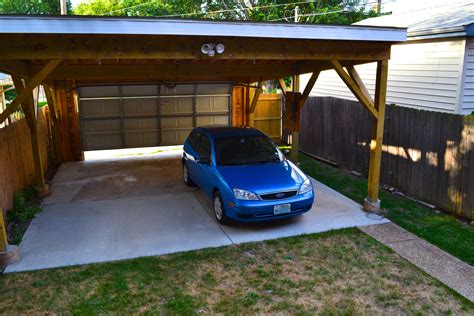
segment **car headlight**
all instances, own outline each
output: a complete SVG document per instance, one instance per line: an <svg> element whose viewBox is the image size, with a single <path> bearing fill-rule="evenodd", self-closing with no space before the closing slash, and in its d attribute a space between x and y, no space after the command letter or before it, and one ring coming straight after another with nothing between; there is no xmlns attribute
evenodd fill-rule
<svg viewBox="0 0 474 316"><path fill-rule="evenodd" d="M236 188L234 188L233 191L236 199L243 200L258 200L258 198L254 193L244 190Z"/></svg>
<svg viewBox="0 0 474 316"><path fill-rule="evenodd" d="M312 186L311 182L309 178L307 178L303 183L300 188L298 192L298 194L303 194L308 192L312 190Z"/></svg>

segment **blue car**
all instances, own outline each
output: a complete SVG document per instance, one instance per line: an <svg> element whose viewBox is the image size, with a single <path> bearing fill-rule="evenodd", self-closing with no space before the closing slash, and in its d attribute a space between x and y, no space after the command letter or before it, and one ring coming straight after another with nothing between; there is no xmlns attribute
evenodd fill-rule
<svg viewBox="0 0 474 316"><path fill-rule="evenodd" d="M200 127L193 129L185 142L182 162L184 182L189 185L196 185L212 199L215 218L220 224L228 224L231 220L243 222L261 221L285 218L305 213L311 209L314 199L314 194L311 180L297 167L291 162L287 160L283 154L267 136L254 128L214 127Z"/></svg>

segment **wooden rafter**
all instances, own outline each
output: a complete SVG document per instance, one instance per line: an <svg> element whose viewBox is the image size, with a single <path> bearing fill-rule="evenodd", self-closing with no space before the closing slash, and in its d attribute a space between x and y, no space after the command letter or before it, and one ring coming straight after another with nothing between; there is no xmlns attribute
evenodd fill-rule
<svg viewBox="0 0 474 316"><path fill-rule="evenodd" d="M35 74L26 84L23 89L17 96L7 109L0 113L0 124L13 113L19 105L20 105L30 96L32 92L48 75L61 61L60 59L50 61Z"/></svg>
<svg viewBox="0 0 474 316"><path fill-rule="evenodd" d="M363 93L356 82L352 78L349 74L343 67L339 61L335 60L330 60L331 63L334 69L338 74L339 76L344 82L358 100L369 112L374 118L378 118L378 113L375 107L373 102Z"/></svg>

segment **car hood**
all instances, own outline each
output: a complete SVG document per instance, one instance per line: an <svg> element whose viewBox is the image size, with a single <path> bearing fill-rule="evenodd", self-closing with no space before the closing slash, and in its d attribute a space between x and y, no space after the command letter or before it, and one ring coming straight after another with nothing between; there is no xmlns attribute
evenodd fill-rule
<svg viewBox="0 0 474 316"><path fill-rule="evenodd" d="M286 160L278 163L270 163L251 165L227 166L218 166L217 169L231 189L237 188L247 190L259 194L290 190L297 190L304 181L306 177L295 165Z"/></svg>

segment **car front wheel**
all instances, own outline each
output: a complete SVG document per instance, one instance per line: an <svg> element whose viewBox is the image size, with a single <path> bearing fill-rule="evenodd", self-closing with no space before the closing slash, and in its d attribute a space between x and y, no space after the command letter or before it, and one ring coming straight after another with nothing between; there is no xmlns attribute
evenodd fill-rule
<svg viewBox="0 0 474 316"><path fill-rule="evenodd" d="M220 224L224 225L228 225L230 221L226 214L223 201L219 192L216 192L214 196L213 207L214 205L214 214L216 219Z"/></svg>
<svg viewBox="0 0 474 316"><path fill-rule="evenodd" d="M186 162L183 161L182 167L183 175L183 181L184 181L186 185L191 186L195 186L194 182L191 179L189 175L189 170Z"/></svg>

